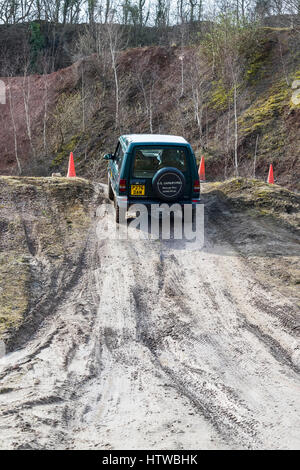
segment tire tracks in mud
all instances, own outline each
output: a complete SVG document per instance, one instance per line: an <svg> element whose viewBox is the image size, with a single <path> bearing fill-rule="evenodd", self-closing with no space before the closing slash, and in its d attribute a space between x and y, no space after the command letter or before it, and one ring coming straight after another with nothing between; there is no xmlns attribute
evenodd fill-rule
<svg viewBox="0 0 300 470"><path fill-rule="evenodd" d="M171 385L179 394L188 398L196 411L212 424L225 441L229 441L240 447L243 440L247 441L247 447L260 446L256 436L254 416L249 420L249 409L236 395L233 389L222 384L216 384L214 374L208 374L202 368L194 369L188 365L185 370L177 364L178 369L169 367L161 362L159 352L163 347L162 343L165 337L169 336L176 341L180 341L184 335L193 342L199 340L191 334L189 326L175 322L158 336L153 336L146 319L149 308L149 303L143 299L145 292L149 287L142 286L134 289L132 293L138 318L137 327L139 339L150 351L158 367L169 377ZM159 297L162 293L173 302L174 311L180 309L186 316L187 312L191 313L190 309L184 302L182 286L186 285L184 271L172 276L172 288L165 286L165 275L167 271L173 271L179 264L174 254L166 255L161 253L160 258L158 286L157 292L152 292L145 297L150 298ZM220 410L220 394L226 397L227 405ZM141 273L136 273L136 278L141 279ZM215 308L217 302L213 301L213 305ZM210 386L214 383L214 387Z"/></svg>
<svg viewBox="0 0 300 470"><path fill-rule="evenodd" d="M265 345L272 355L277 361L283 365L288 367L294 371L295 373L299 373L300 367L294 364L289 354L280 344L280 343L273 338L269 335L261 331L261 329L256 325L250 323L245 320L244 323L244 327L250 332L257 337L259 341Z"/></svg>
<svg viewBox="0 0 300 470"><path fill-rule="evenodd" d="M286 448L300 443L293 431L297 428L297 365L292 361L289 343L295 337L294 320L282 325L285 308L294 309L283 298L274 296L273 301L238 252L231 246L226 246L226 257L220 247L221 229L208 208L207 241L203 249L185 250L185 242L147 241L128 242L97 239L94 226L79 273L69 291L69 298L63 298L55 310L40 324L35 338L16 354L16 361L1 374L4 393L0 395L0 415L8 434L4 446L14 448L158 448ZM270 314L273 307L282 315L278 326L279 316Z"/></svg>
<svg viewBox="0 0 300 470"><path fill-rule="evenodd" d="M8 351L12 351L23 347L40 327L47 317L57 310L57 306L65 301L70 292L77 284L82 274L83 270L87 268L88 258L89 242L88 238L78 258L76 266L73 265L73 261L66 259L62 270L64 273L58 284L58 279L62 273L56 271L50 274L50 281L47 282L47 290L37 302L36 304L30 307L25 320L22 326L15 334L11 335L6 345ZM52 295L55 291L56 295ZM90 237L92 232L90 230Z"/></svg>
<svg viewBox="0 0 300 470"><path fill-rule="evenodd" d="M198 342L199 338L191 334L190 327L180 323L164 328L162 332L153 334L153 320L147 321L144 316L149 310L149 298L155 299L163 296L174 302L172 315L179 309L186 314L192 311L187 302L188 296L187 292L182 293L182 286L186 286L185 271L175 274L179 264L174 252L165 253L161 251L159 256L160 262L157 269L158 283L157 291L151 291L150 283L141 284L133 290L133 296L136 309L139 314L139 327L141 341L148 347L159 366L170 378L178 392L188 397L198 410L211 422L226 441L238 445L243 441L247 443L245 447L260 448L265 440L260 438L262 423L258 423L255 413L251 412L245 401L238 398L236 390L213 378L211 382L219 385L220 389L224 392L229 403L241 408L238 412L225 407L220 414L220 407L216 406L217 396L208 389L203 389L197 395L197 381L192 381L192 387L188 387L187 371L192 370L189 364L185 364L185 368L180 371L180 363L176 365L173 369L163 364L160 360L160 352L163 348L163 340L170 335L175 341L179 341L184 337L189 337L191 341ZM253 334L272 356L278 364L296 373L299 371L299 366L292 361L291 354L282 344L258 325L250 321L244 313L246 307L238 299L225 292L225 296L234 307L236 311L239 324L238 328ZM214 290L217 283L212 287L211 282L204 280L201 285L205 291L207 299L199 299L207 308L215 311L222 310L222 305L218 304ZM256 302L251 299L251 310L257 309L258 314L261 310L262 321L268 322L267 316L272 304L265 302L265 304ZM263 292L266 288L255 277L248 266L246 271L252 281L254 290ZM288 309L296 316L295 310L290 304L276 305L276 298L274 304L276 312ZM289 326L288 333L294 335L294 318L290 318L285 321L285 326ZM208 220L208 231L215 235L218 225L214 222ZM238 254L234 248L230 247L229 251L242 264L246 261ZM165 278L169 272L173 272L172 281L172 287L166 286ZM136 273L136 278L140 280L146 268L145 265L142 271ZM201 371L203 380L203 370L199 367L196 371ZM206 373L207 381L212 378ZM211 394L212 398L211 404L208 398ZM222 270L219 278L222 282ZM209 250L214 251L212 245ZM268 306L265 310L263 305ZM209 213L208 218L213 215Z"/></svg>
<svg viewBox="0 0 300 470"><path fill-rule="evenodd" d="M1 382L9 382L13 385L9 393L13 398L5 400L6 405L0 407L0 415L4 417L11 415L12 419L7 426L7 435L10 431L15 438L10 440L9 448L66 448L69 444L70 439L68 430L70 421L74 411L74 404L81 395L81 389L97 375L91 366L84 367L80 374L69 372L76 351L92 337L92 330L96 317L98 302L97 291L93 277L93 270L98 267L95 237L91 236L80 258L81 261L76 270L76 277L72 276L72 283L67 283L64 290L64 296L59 298L55 311L44 318L35 335L27 344L25 348L20 349L8 356L7 363L1 375ZM55 297L50 304L55 306Z"/></svg>
<svg viewBox="0 0 300 470"><path fill-rule="evenodd" d="M223 201L214 196L204 194L203 199L206 206L206 224L212 228L211 233L217 242L223 241L224 244L233 246L237 256L247 265L247 270L251 273L256 285L259 285L263 291L270 290L274 290L274 282L271 287L270 282L273 273L269 273L269 279L260 275L265 269L262 262L259 267L255 261L256 251L258 251L262 260L270 256L266 249L263 252L263 247L267 245L266 241L276 240L275 248L271 253L272 258L277 259L279 263L281 258L289 254L290 249L299 253L299 246L300 242L299 231L292 227L290 233L287 227L281 223L275 225L275 220L258 218L246 216L241 212L235 212ZM279 319L283 328L288 330L292 335L294 330L300 325L299 307L298 309L288 301L282 305L272 305L264 300L263 296L258 296L254 305L272 316ZM244 229L248 237L247 242L248 243L236 243L239 235L243 241L243 229L241 230L239 225L246 224L242 217L247 220L247 230ZM276 294L281 291L282 283L278 278L276 289ZM259 250L256 250L256 245L252 240L258 238L261 246ZM276 227L279 233L276 239ZM283 299L285 297L284 293L280 293ZM291 241L293 246L288 248ZM243 249L247 245L247 250Z"/></svg>

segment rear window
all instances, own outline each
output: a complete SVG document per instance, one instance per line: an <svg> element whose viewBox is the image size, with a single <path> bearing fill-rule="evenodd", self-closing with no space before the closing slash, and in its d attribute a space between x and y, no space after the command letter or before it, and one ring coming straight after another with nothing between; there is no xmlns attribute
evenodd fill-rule
<svg viewBox="0 0 300 470"><path fill-rule="evenodd" d="M180 147L175 147L154 148L144 147L146 148L139 148L135 150L133 169L133 176L138 178L145 177L153 177L156 172L162 168L169 167L173 167L178 169L183 172L186 171L186 152L184 148Z"/></svg>

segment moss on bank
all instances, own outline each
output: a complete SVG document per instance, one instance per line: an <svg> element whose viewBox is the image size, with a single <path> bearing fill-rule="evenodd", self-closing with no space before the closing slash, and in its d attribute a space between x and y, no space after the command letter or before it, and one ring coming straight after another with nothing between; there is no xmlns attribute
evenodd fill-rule
<svg viewBox="0 0 300 470"><path fill-rule="evenodd" d="M26 258L22 257L21 253L17 251L10 251L9 253L0 253L0 338L6 330L13 328L18 328L21 324L28 309L29 303L29 294L30 272L29 266Z"/></svg>
<svg viewBox="0 0 300 470"><path fill-rule="evenodd" d="M229 89L231 90L226 89L225 85L223 84L222 80L217 80L219 81L214 81L212 84L212 89L210 95L210 99L208 102L208 107L210 107L218 111L223 111L227 110L229 105L233 102L233 88Z"/></svg>
<svg viewBox="0 0 300 470"><path fill-rule="evenodd" d="M271 124L272 120L283 113L284 107L288 105L290 92L289 88L285 82L281 82L271 88L267 97L262 97L256 100L254 104L239 118L239 127L240 131L243 136L248 136L252 134L266 130L269 124Z"/></svg>
<svg viewBox="0 0 300 470"><path fill-rule="evenodd" d="M77 146L80 142L82 137L81 135L76 135L71 137L71 139L67 142L61 145L55 157L52 161L51 164L51 168L56 169L54 168L59 168L63 163L67 163L69 156L70 152L74 152L76 150Z"/></svg>

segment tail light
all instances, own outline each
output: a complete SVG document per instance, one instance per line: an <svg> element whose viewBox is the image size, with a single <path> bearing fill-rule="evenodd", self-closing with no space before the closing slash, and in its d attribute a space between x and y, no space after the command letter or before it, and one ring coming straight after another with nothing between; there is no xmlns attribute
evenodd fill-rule
<svg viewBox="0 0 300 470"><path fill-rule="evenodd" d="M200 182L201 181L197 180L195 182L194 180L193 192L198 193L200 192Z"/></svg>
<svg viewBox="0 0 300 470"><path fill-rule="evenodd" d="M122 192L126 192L126 179L120 179L119 182L119 191Z"/></svg>

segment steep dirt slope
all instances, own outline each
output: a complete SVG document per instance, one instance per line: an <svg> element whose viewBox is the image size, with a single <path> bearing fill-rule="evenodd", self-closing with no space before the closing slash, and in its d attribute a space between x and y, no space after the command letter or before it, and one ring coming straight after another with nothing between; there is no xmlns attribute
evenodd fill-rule
<svg viewBox="0 0 300 470"><path fill-rule="evenodd" d="M30 175L38 170L42 176L48 176L48 172L54 150L50 145L49 136L51 132L49 122L57 104L58 98L65 93L72 93L79 80L81 61L74 65L48 75L29 75L25 77L7 77L1 78L6 87L6 104L0 104L0 173L5 175L18 174L17 158L20 160L22 174L27 167L26 173Z"/></svg>
<svg viewBox="0 0 300 470"><path fill-rule="evenodd" d="M216 219L224 239L234 244L235 248L255 272L257 277L264 283L270 284L284 295L292 299L300 308L300 294L299 290L300 278L299 256L300 250L299 240L300 228L300 199L299 195L277 185L270 185L257 180L238 178L221 183L202 184L202 191L210 197L216 197L219 202L216 208ZM286 317L283 312L282 318Z"/></svg>
<svg viewBox="0 0 300 470"><path fill-rule="evenodd" d="M48 178L24 178L0 177L0 226L1 230L0 253L0 338L5 339L7 348L15 348L27 341L45 318L68 292L72 285L77 282L84 263L87 246L88 232L93 216L91 204L95 194L93 185L84 179Z"/></svg>
<svg viewBox="0 0 300 470"><path fill-rule="evenodd" d="M239 209L233 213L231 199L238 205L236 184L232 181L224 188L207 187L203 199L206 213L204 246L184 240L145 240L144 236L139 240L113 240L106 237L106 225L112 217L99 210L88 239L88 246L80 277L68 290L68 295L58 300L49 315L23 348L2 358L0 362L1 388L0 393L1 441L1 448L36 449L54 448L123 449L149 449L299 448L299 374L300 360L298 335L300 318L295 296L282 289L281 279L271 272L266 276L264 261L275 258L278 265L288 259L299 263L299 233L290 227L289 220L273 217L261 219L255 205L250 202L250 191L262 191L262 186L238 180L239 192L244 195ZM279 187L264 208L271 211L272 202L279 198ZM299 202L291 195L291 205L296 207ZM243 200L248 202L248 212L244 214ZM139 232L130 227L129 233L135 237Z"/></svg>

